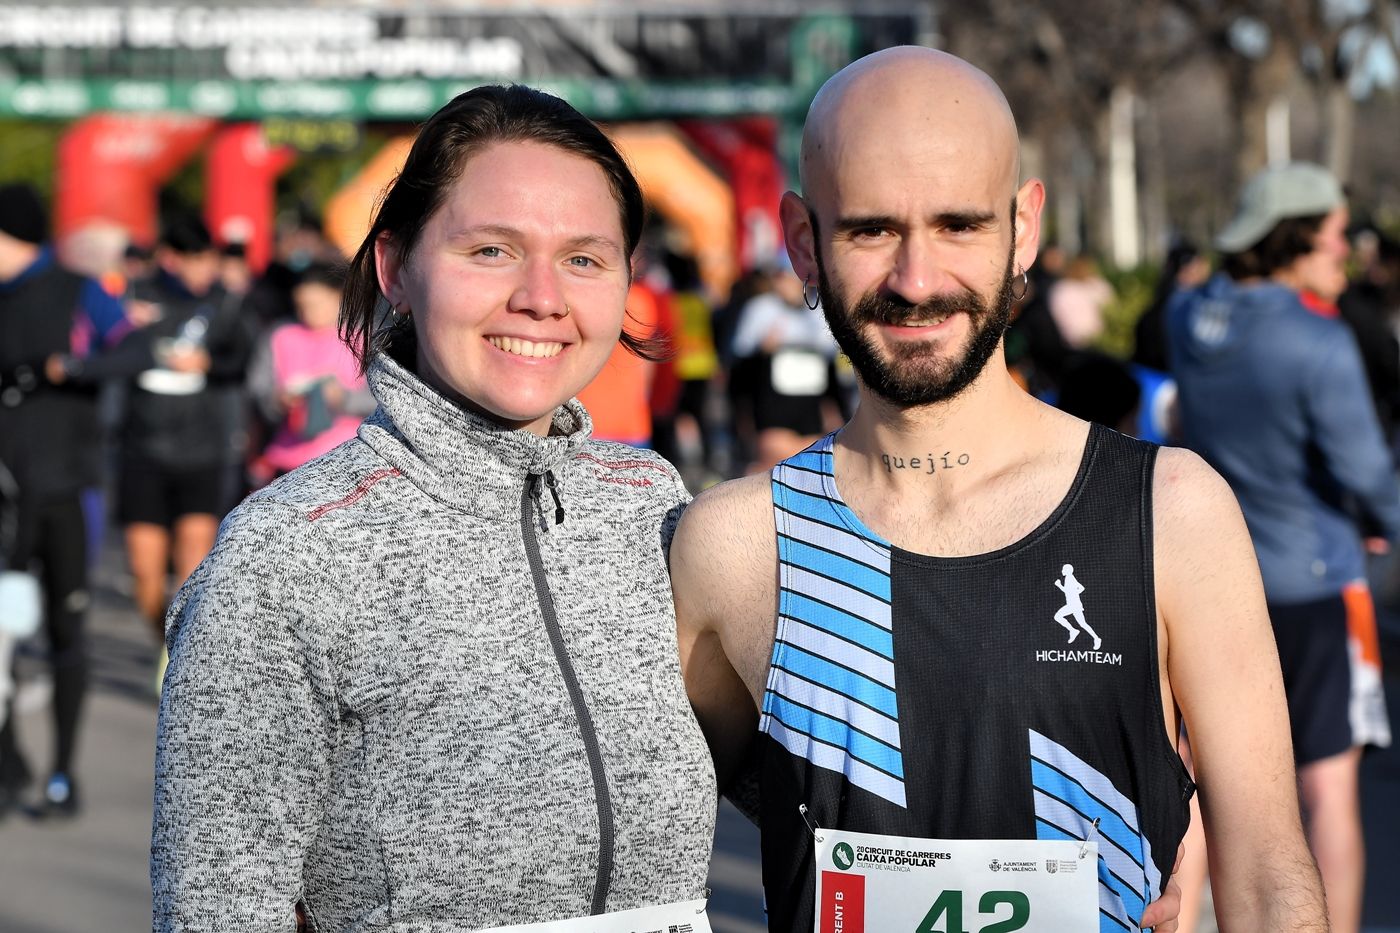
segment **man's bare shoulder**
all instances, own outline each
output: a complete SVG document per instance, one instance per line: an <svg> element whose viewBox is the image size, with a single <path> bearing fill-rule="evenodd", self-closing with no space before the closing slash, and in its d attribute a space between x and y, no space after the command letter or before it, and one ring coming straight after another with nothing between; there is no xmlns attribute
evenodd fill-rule
<svg viewBox="0 0 1400 933"><path fill-rule="evenodd" d="M1258 571L1251 540L1235 495L1223 478L1193 451L1177 448L1161 448L1154 474L1153 505L1154 558L1159 602L1168 620L1179 624L1203 617L1193 598L1208 581L1219 581L1221 586L1239 596L1258 588Z"/></svg>
<svg viewBox="0 0 1400 933"><path fill-rule="evenodd" d="M684 512L676 534L675 547L701 551L707 560L730 561L742 556L744 552L766 543L772 551L773 524L770 480L766 474L756 474L719 484L700 493Z"/></svg>
<svg viewBox="0 0 1400 933"><path fill-rule="evenodd" d="M1232 523L1239 520L1240 512L1235 496L1225 480L1197 454L1185 448L1164 447L1159 450L1153 480L1153 512L1159 537L1164 533L1170 536L1192 532L1222 520Z"/></svg>
<svg viewBox="0 0 1400 933"><path fill-rule="evenodd" d="M701 493L686 510L677 529L671 551L671 573L681 625L696 624L702 629L731 623L749 617L756 601L766 605L776 584L776 547L768 476L754 475L720 484Z"/></svg>

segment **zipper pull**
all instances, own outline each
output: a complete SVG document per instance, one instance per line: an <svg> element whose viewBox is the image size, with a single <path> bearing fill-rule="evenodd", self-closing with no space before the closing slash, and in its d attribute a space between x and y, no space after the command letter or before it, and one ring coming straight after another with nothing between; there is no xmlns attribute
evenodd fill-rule
<svg viewBox="0 0 1400 933"><path fill-rule="evenodd" d="M555 525L563 524L565 512L557 488L556 479L551 471L546 471L544 475L545 483L549 490L555 504Z"/></svg>

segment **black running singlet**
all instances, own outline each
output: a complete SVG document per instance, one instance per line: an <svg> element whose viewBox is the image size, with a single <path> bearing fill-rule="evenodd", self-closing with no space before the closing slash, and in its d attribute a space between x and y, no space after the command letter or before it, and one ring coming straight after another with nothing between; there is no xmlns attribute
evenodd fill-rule
<svg viewBox="0 0 1400 933"><path fill-rule="evenodd" d="M1194 788L1164 727L1158 672L1150 497L1156 448L1094 425L1070 493L1041 526L1010 547L973 557L939 558L902 551L865 528L835 489L831 435L777 466L771 474L780 568L779 616L760 723L763 878L771 931L805 933L813 929L813 835L798 810L803 803L819 827L924 838L1080 840L1092 833L1099 845L1100 932L1135 930L1146 904L1161 892L1189 821L1188 800Z"/></svg>

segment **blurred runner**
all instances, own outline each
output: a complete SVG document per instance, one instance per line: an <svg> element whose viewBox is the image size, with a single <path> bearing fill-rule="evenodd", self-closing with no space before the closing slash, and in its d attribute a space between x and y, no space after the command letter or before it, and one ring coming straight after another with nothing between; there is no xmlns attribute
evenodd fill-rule
<svg viewBox="0 0 1400 933"><path fill-rule="evenodd" d="M37 194L27 185L0 186L0 460L13 476L17 504L11 562L16 569L37 568L45 596L44 620L53 675L54 754L39 813L74 815L80 803L73 771L80 716L87 687L88 667L83 629L90 598L88 587L88 538L82 503L83 490L98 485L100 445L93 388L70 378L89 354L119 339L129 329L119 302L94 281L60 267L51 246L47 246L48 220ZM0 735L0 816L15 805L32 775L16 744L14 716L6 716Z"/></svg>
<svg viewBox="0 0 1400 933"><path fill-rule="evenodd" d="M1374 617L1365 583L1365 558L1357 519L1390 541L1400 534L1400 487L1372 405L1354 338L1342 322L1310 311L1301 296L1308 291L1314 301L1333 302L1345 286L1347 208L1340 183L1320 166L1296 163L1260 172L1243 189L1235 216L1217 237L1225 272L1172 302L1168 311L1170 357L1179 384L1184 441L1221 472L1239 498L1257 553L1282 666L1308 839L1322 874L1333 933L1354 933L1359 928L1365 863L1357 794L1360 746L1389 744L1390 734L1381 687Z"/></svg>
<svg viewBox="0 0 1400 933"><path fill-rule="evenodd" d="M698 467L702 476L708 476L717 468L716 457L715 427L712 422L713 387L720 368L713 330L713 312L699 275L698 266L693 256L670 253L666 259L672 285L671 301L675 312L677 329L673 341L675 354L673 364L680 385L673 428L676 438L676 457L672 459L685 475L687 468Z"/></svg>
<svg viewBox="0 0 1400 933"><path fill-rule="evenodd" d="M249 366L249 391L266 421L274 426L272 438L252 467L256 484L262 485L355 436L359 423L374 410L375 403L352 352L339 338L337 325L346 274L343 267L314 264L302 272L292 293L298 320L275 327L261 342Z"/></svg>
<svg viewBox="0 0 1400 933"><path fill-rule="evenodd" d="M756 457L752 468L763 470L803 448L826 430L826 403L833 393L833 361L837 349L817 302L806 302L802 284L785 258L771 272L771 289L750 299L743 309L734 334L732 350L735 357L753 367L753 413L756 436Z"/></svg>
<svg viewBox="0 0 1400 933"><path fill-rule="evenodd" d="M1079 255L1069 262L1064 275L1050 286L1048 294L1048 308L1063 341L1072 350L1082 350L1091 345L1103 331L1105 311L1113 298L1113 289L1100 273L1094 259L1087 255Z"/></svg>
<svg viewBox="0 0 1400 933"><path fill-rule="evenodd" d="M137 283L133 298L151 320L125 340L117 350L131 373L121 429L117 516L124 526L137 606L159 636L163 638L168 574L172 568L177 582L184 580L211 548L220 519L231 503L230 466L239 461L231 395L242 390L251 341L236 298L219 285L220 257L204 225L194 217L184 217L167 226L155 253L159 271L149 283Z"/></svg>

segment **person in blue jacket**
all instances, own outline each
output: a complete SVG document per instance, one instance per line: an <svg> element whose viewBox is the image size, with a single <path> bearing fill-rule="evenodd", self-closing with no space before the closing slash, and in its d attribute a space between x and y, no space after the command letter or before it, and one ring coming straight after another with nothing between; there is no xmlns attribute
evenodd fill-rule
<svg viewBox="0 0 1400 933"><path fill-rule="evenodd" d="M1364 582L1366 544L1377 550L1400 533L1400 494L1393 459L1383 440L1358 349L1346 324L1311 313L1299 296L1306 291L1333 301L1345 286L1347 208L1341 185L1326 169L1305 162L1263 170L1244 187L1236 215L1217 237L1224 270L1200 288L1178 296L1168 308L1168 352L1179 387L1183 440L1226 478L1239 500L1255 546L1280 654L1309 841L1324 881L1332 931L1359 929L1364 865L1357 787L1361 745L1390 743L1380 686L1373 611Z"/></svg>

